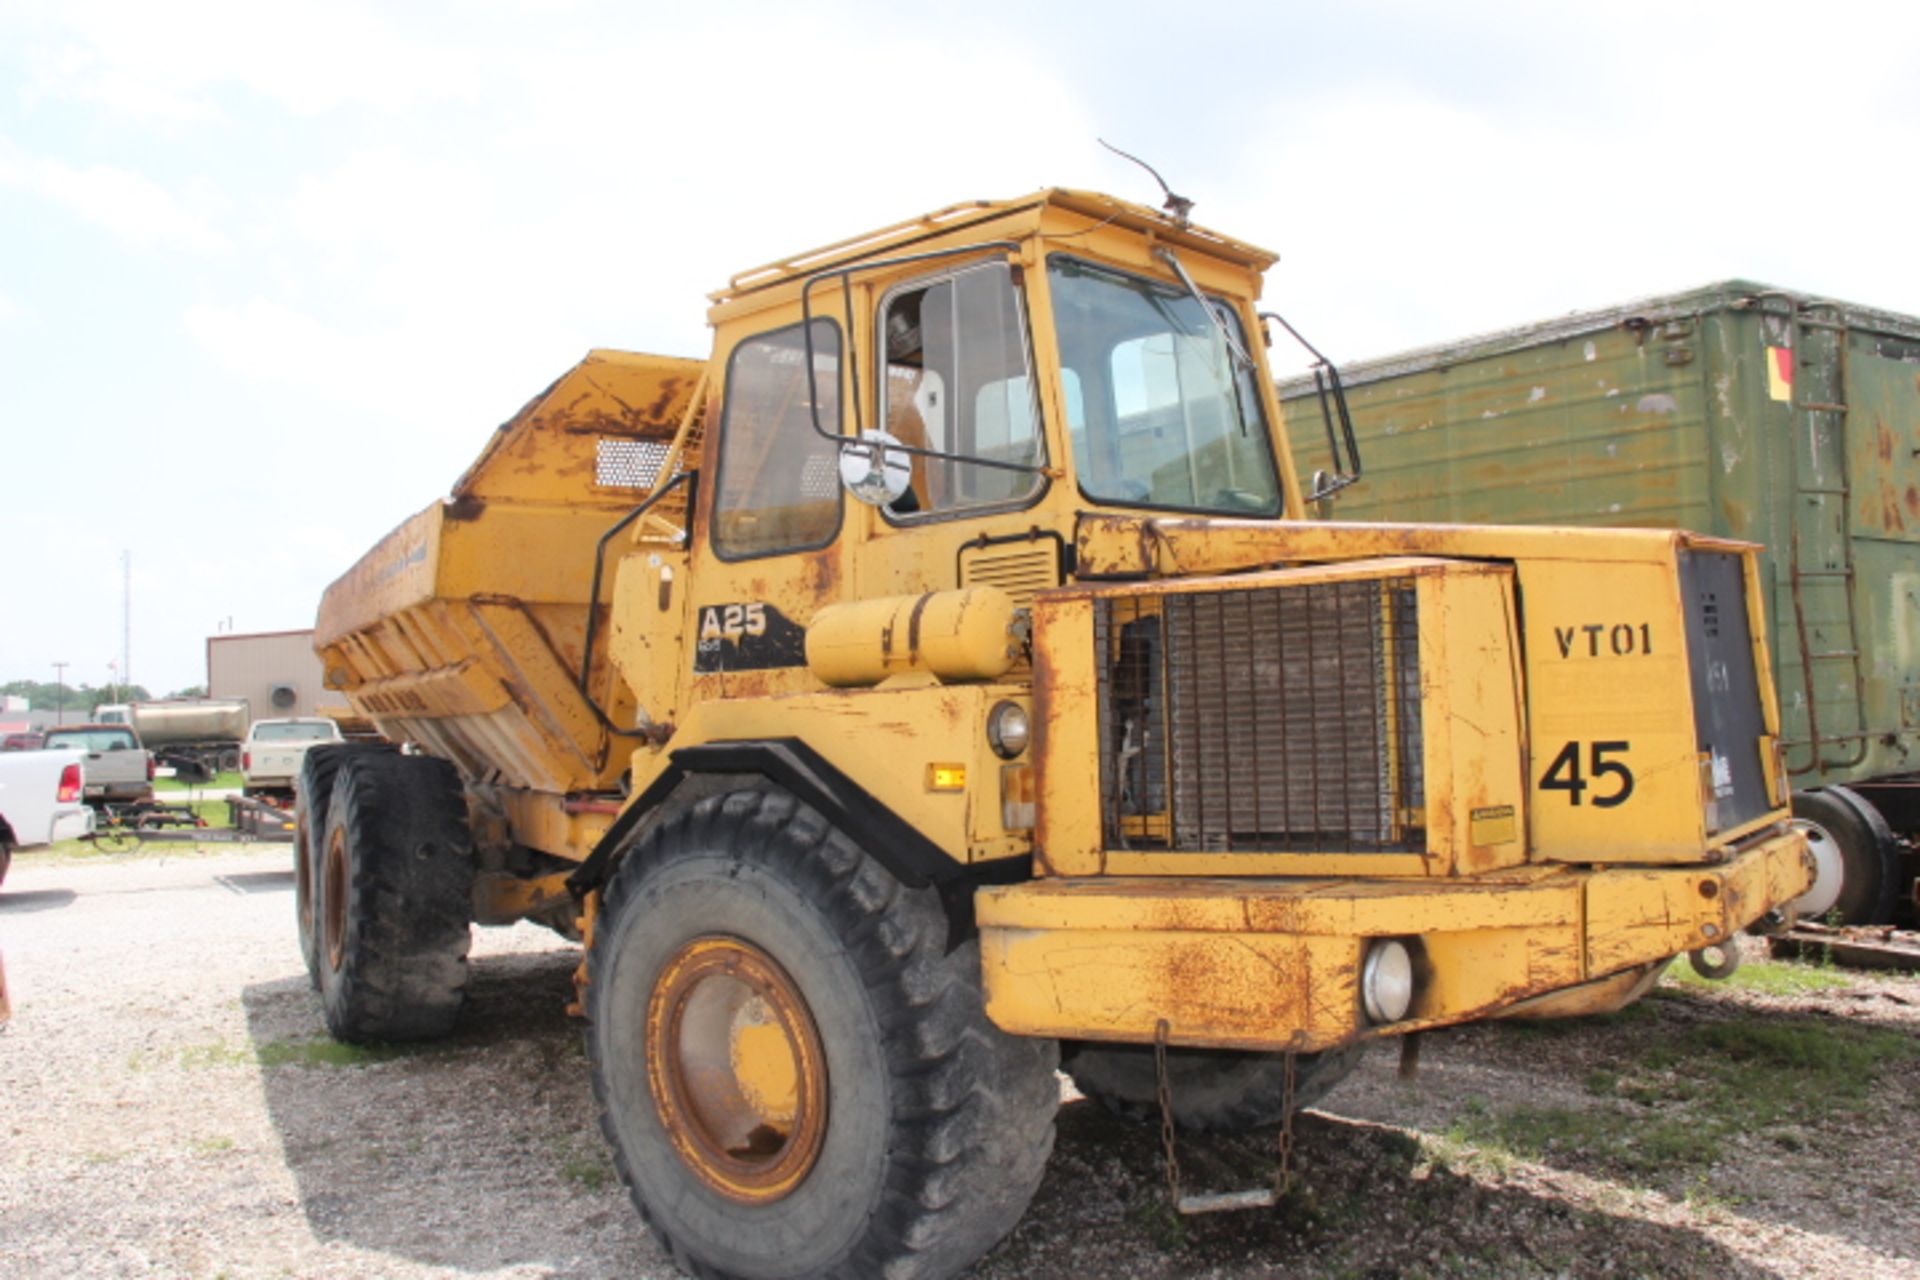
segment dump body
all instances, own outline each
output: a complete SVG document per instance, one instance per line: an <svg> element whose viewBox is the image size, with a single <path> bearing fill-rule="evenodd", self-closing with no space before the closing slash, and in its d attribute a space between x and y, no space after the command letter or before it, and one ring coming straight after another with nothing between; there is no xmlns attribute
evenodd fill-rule
<svg viewBox="0 0 1920 1280"><path fill-rule="evenodd" d="M1788 767L1797 787L1862 781L1920 770L1920 320L1735 281L1341 368L1366 473L1332 503L1336 518L1684 528L1759 542ZM1281 390L1305 471L1328 465L1312 385L1293 381Z"/></svg>
<svg viewBox="0 0 1920 1280"><path fill-rule="evenodd" d="M531 806L569 827L565 796L615 788L637 732L634 699L607 664L604 607L598 622L602 642L581 682L599 541L671 465L669 450L694 401L701 362L596 350L503 425L445 502L437 502L398 527L325 592L314 635L329 687L345 690L354 711L394 742L412 741L456 764L470 781L491 791L502 805ZM567 849L579 836L570 831L551 840Z"/></svg>

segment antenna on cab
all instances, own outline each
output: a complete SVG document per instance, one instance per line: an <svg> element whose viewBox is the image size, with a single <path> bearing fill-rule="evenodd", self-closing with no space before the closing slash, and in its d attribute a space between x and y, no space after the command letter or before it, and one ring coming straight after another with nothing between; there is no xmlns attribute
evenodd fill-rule
<svg viewBox="0 0 1920 1280"><path fill-rule="evenodd" d="M1152 176L1165 195L1163 208L1170 213L1177 225L1184 228L1188 225L1191 210L1195 203L1192 199L1175 194L1157 171L1145 161L1097 137L1100 145L1139 166Z"/></svg>

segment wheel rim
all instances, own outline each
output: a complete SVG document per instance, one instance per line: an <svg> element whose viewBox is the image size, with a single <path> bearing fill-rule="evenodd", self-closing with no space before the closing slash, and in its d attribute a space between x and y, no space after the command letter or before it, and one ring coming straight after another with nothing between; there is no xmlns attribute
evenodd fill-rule
<svg viewBox="0 0 1920 1280"><path fill-rule="evenodd" d="M1800 916L1811 917L1822 916L1836 905L1845 883L1845 869L1844 856L1837 840L1823 825L1804 818L1795 818L1792 824L1806 839L1815 867L1815 880L1806 892L1790 904L1790 909Z"/></svg>
<svg viewBox="0 0 1920 1280"><path fill-rule="evenodd" d="M348 861L344 830L335 830L328 841L323 866L324 939L328 966L337 972L344 962L347 929Z"/></svg>
<svg viewBox="0 0 1920 1280"><path fill-rule="evenodd" d="M689 941L665 964L648 1005L645 1054L651 1091L666 1133L679 1155L705 1184L731 1200L752 1204L775 1202L797 1188L818 1158L826 1130L826 1070L819 1035L805 1001L783 969L767 953L737 938L710 936Z"/></svg>

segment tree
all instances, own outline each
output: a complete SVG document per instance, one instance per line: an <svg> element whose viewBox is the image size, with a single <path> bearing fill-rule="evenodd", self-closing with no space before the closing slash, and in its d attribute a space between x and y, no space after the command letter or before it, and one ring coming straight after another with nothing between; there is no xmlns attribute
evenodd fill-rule
<svg viewBox="0 0 1920 1280"><path fill-rule="evenodd" d="M149 700L152 696L143 685L114 685L94 687L81 682L62 685L55 681L16 680L0 685L0 694L26 697L33 709L48 709L63 708L70 711L90 713L94 708L107 703Z"/></svg>

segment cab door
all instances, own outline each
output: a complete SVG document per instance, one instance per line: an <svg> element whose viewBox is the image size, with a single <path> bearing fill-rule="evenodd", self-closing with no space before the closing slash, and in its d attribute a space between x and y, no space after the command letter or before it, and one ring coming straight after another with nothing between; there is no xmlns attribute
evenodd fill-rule
<svg viewBox="0 0 1920 1280"><path fill-rule="evenodd" d="M845 505L834 438L841 434L842 360L847 339L836 321L819 317L804 326L797 319L742 336L726 357L712 467L700 501L703 535L695 539L688 576L690 699L754 696L818 687L805 672L804 630L817 610L843 597Z"/></svg>
<svg viewBox="0 0 1920 1280"><path fill-rule="evenodd" d="M907 489L869 515L868 535L856 550L861 596L914 594L988 581L1007 588L1024 604L1039 587L1059 584L1063 538L1034 532L1034 507L1046 494L1046 450L1036 392L1031 340L1022 272L1004 259L970 262L904 280L880 293L875 318L876 415L882 428L901 443L940 456L914 455Z"/></svg>

